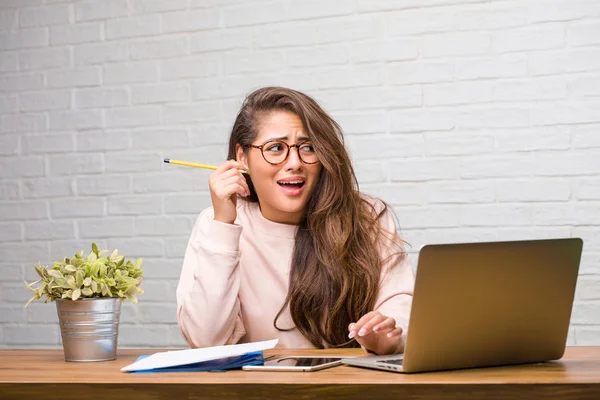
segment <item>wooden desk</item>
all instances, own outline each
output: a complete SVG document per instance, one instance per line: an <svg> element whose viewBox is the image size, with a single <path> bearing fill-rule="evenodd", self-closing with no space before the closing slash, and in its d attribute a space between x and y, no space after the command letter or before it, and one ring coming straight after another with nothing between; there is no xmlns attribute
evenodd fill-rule
<svg viewBox="0 0 600 400"><path fill-rule="evenodd" d="M515 366L414 374L409 375L344 366L310 373L294 372L260 372L238 371L190 373L133 374L121 373L120 368L134 361L137 355L150 353L148 350L121 350L116 361L96 363L64 363L62 350L0 350L0 399L66 399L124 399L131 400L154 399L269 399L273 398L310 399L332 398L337 399L426 399L483 398L487 400L502 399L600 399L600 347L570 347L562 360L556 362ZM265 353L283 355L299 354L310 355L361 355L361 350L273 350Z"/></svg>

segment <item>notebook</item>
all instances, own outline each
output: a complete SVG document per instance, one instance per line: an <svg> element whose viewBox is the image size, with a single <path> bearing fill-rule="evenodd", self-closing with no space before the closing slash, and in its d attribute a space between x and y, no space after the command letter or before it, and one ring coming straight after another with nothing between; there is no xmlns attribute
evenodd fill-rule
<svg viewBox="0 0 600 400"><path fill-rule="evenodd" d="M420 251L405 353L392 356L369 356L342 360L343 364L396 372L418 372L540 362L561 359L565 349L583 244L580 238L501 242L431 245L424 246Z"/></svg>
<svg viewBox="0 0 600 400"><path fill-rule="evenodd" d="M236 368L240 368L244 365L251 365L262 364L264 360L262 353L263 350L274 348L278 341L278 338L273 340L241 344L218 346L206 348L180 350L160 352L150 355L141 356L133 363L122 368L121 372L182 372L218 370L224 370Z"/></svg>
<svg viewBox="0 0 600 400"><path fill-rule="evenodd" d="M227 357L214 360L182 365L160 368L155 368L147 370L139 370L133 371L130 373L139 374L149 373L170 372L191 372L214 371L224 371L234 369L240 369L245 366L263 365L265 360L262 351L257 351L255 352L251 352L238 356ZM138 361L150 356L151 355L143 355L138 357L136 361Z"/></svg>

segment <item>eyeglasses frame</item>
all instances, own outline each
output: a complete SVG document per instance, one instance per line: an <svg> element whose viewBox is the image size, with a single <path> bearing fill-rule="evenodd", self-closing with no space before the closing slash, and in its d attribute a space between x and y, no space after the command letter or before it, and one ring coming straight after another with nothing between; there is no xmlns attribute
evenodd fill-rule
<svg viewBox="0 0 600 400"><path fill-rule="evenodd" d="M312 162L306 162L302 157L299 152L300 146L311 141L309 140L304 140L298 143L294 144L289 144L281 140L273 140L271 139L266 141L260 145L249 144L242 146L245 148L255 148L261 150L261 154L264 160L268 163L272 165L278 165L282 164L288 160L289 156L292 148L297 148L298 156L301 162L308 165L319 163L319 160ZM282 143L287 146L287 152L285 157L282 161L278 163L274 163L267 160L264 153L264 146L272 142Z"/></svg>

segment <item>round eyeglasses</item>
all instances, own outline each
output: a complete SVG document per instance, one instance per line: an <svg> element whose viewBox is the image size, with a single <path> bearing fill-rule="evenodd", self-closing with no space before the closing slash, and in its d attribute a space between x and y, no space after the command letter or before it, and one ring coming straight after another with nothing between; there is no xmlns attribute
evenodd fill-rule
<svg viewBox="0 0 600 400"><path fill-rule="evenodd" d="M319 160L311 141L305 141L295 144L290 145L285 142L277 140L272 140L266 142L261 145L246 145L243 147L260 149L263 157L268 164L277 165L286 161L290 152L290 148L296 148L298 152L298 155L301 161L306 164L314 164L320 161Z"/></svg>

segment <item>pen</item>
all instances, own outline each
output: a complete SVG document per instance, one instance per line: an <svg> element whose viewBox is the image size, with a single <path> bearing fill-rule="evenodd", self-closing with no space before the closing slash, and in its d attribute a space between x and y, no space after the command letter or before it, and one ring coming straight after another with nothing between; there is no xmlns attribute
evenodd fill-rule
<svg viewBox="0 0 600 400"><path fill-rule="evenodd" d="M173 160L165 157L164 162L166 163L179 165L206 169L215 170L219 167L218 166L206 164L202 164L185 161L179 160ZM245 170L238 170L243 173L247 173L247 171Z"/></svg>

